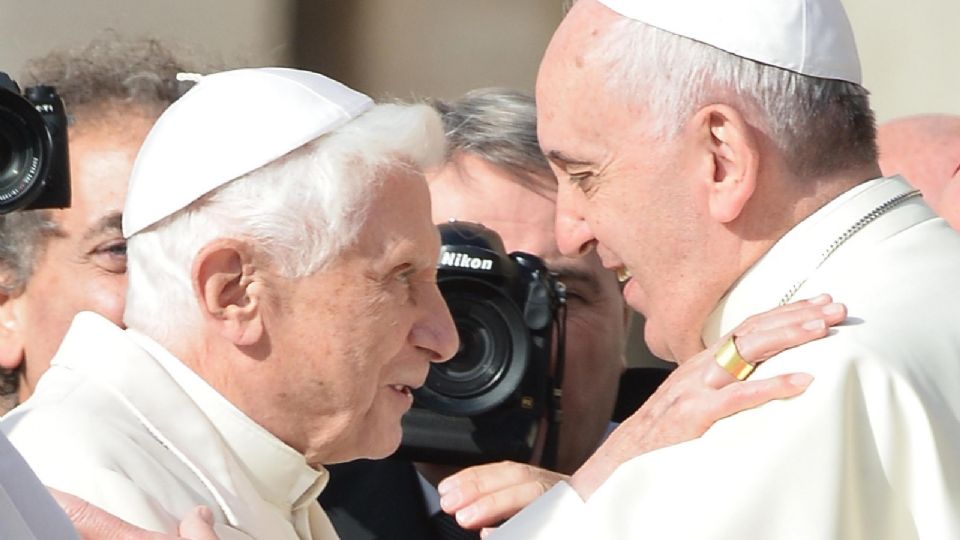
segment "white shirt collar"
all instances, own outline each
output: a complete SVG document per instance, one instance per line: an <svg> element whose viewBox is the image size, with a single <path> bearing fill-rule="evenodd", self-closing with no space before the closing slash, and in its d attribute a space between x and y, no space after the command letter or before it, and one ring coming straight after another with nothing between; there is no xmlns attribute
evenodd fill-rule
<svg viewBox="0 0 960 540"><path fill-rule="evenodd" d="M329 475L323 467L315 469L308 465L303 455L287 445L251 419L220 394L204 380L156 341L135 330L127 329L129 337L155 358L206 416L223 438L224 444L234 455L259 493L270 503L285 513L291 513L314 501L329 480Z"/></svg>

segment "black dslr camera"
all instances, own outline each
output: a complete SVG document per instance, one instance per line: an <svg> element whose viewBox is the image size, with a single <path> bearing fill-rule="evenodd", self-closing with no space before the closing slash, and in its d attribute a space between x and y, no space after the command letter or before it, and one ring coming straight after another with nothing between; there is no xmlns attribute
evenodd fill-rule
<svg viewBox="0 0 960 540"><path fill-rule="evenodd" d="M432 365L425 385L414 392L414 405L402 419L403 437L397 457L414 461L456 465L469 465L502 460L529 461L543 419L559 418L559 383L551 373L550 364L554 341L563 344L564 334L565 294L563 285L549 272L540 258L523 252L506 253L501 239L495 232L478 224L462 222L439 225L442 243L438 269L438 284L452 314L460 339L459 352L448 362ZM562 373L562 344L553 371Z"/></svg>
<svg viewBox="0 0 960 540"><path fill-rule="evenodd" d="M70 186L67 143L67 120L63 103L52 86L29 86L22 97L19 86L5 73L0 72L0 215L20 209L62 208L70 205Z"/></svg>

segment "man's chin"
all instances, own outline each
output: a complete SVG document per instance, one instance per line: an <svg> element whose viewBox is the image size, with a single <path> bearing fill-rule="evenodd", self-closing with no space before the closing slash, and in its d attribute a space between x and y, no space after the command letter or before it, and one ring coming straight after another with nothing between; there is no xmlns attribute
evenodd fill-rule
<svg viewBox="0 0 960 540"><path fill-rule="evenodd" d="M669 362L677 363L681 362L677 358L675 351L671 348L667 338L649 318L645 320L644 329L644 340L650 352L656 357Z"/></svg>
<svg viewBox="0 0 960 540"><path fill-rule="evenodd" d="M391 456L397 451L401 444L402 440L402 431L399 421L390 427L382 426L375 433L377 438L369 443L369 448L364 450L370 453L365 457L368 459L382 459Z"/></svg>

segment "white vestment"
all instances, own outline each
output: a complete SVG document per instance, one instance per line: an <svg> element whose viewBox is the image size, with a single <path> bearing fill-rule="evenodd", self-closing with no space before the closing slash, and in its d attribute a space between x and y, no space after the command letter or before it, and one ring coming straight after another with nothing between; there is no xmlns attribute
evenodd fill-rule
<svg viewBox="0 0 960 540"><path fill-rule="evenodd" d="M44 540L48 539L67 540L74 540L78 538L70 522L67 517L7 439L0 432L0 540Z"/></svg>
<svg viewBox="0 0 960 540"><path fill-rule="evenodd" d="M495 538L790 539L898 540L960 538L960 236L916 197L900 203L852 235L820 265L824 252L859 220L890 199L911 189L901 178L871 180L836 199L794 228L739 280L710 317L702 337L711 344L750 315L775 307L787 292L802 282L794 300L827 293L848 306L849 321L826 338L792 349L761 365L751 379L793 372L808 372L816 378L806 392L795 399L773 402L717 422L701 438L648 453L626 462L584 503L566 483L557 486L502 527Z"/></svg>
<svg viewBox="0 0 960 540"><path fill-rule="evenodd" d="M212 509L219 539L279 539L326 540L337 536L315 498L327 482L327 471L310 467L303 456L255 423L156 342L132 330L124 331L94 313L79 313L75 319L47 373L43 375L33 396L5 417L0 426L46 485L78 496L131 523L150 530L176 533L180 519L200 503Z"/></svg>

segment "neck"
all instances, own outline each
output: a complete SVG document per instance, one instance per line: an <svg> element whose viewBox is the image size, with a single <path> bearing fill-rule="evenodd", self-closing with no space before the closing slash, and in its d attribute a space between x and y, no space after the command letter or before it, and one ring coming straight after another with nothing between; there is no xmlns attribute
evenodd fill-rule
<svg viewBox="0 0 960 540"><path fill-rule="evenodd" d="M869 180L883 176L876 163L872 164L854 167L840 172L815 178L799 178L794 180L798 183L809 182L813 187L813 192L811 197L804 199L797 199L796 208L793 214L793 222L787 230L798 224L831 201L851 189Z"/></svg>
<svg viewBox="0 0 960 540"><path fill-rule="evenodd" d="M732 232L742 241L741 257L737 278L748 269L788 232L828 203L854 187L882 175L876 163L853 167L818 177L802 177L780 171L765 182L759 182L757 191Z"/></svg>
<svg viewBox="0 0 960 540"><path fill-rule="evenodd" d="M812 178L787 174L782 171L772 175L764 182L758 182L757 190L738 220L727 227L729 243L717 242L714 257L722 257L736 252L737 259L729 264L730 272L723 276L716 274L715 301L709 305L715 306L735 283L788 232L828 203L863 182L882 176L876 163L864 166L852 167L839 172ZM687 353L704 346L698 332L695 337L691 335L690 348ZM703 315L708 317L712 307Z"/></svg>

